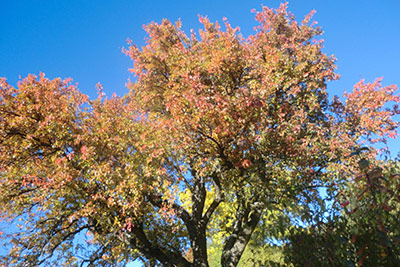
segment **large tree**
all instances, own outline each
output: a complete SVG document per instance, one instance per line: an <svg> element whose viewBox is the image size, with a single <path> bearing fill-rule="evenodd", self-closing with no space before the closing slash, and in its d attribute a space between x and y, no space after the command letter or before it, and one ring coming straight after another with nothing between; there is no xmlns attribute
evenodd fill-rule
<svg viewBox="0 0 400 267"><path fill-rule="evenodd" d="M255 34L245 38L224 19L224 27L201 16L204 29L187 36L181 29L181 24L163 20L161 24L151 23L144 28L148 34L147 44L141 48L132 45L125 51L133 59L136 78L129 86L130 91L126 96L105 98L101 92L97 100L90 100L68 81L29 75L14 88L3 79L0 86L0 210L2 218L11 221L18 219L22 222L15 234L2 236L12 247L3 262L11 266L61 265L119 266L138 257L148 265L178 266L208 266L207 241L222 232L221 266L236 266L254 231L271 214L300 216L308 211L311 203L319 201L318 188L325 185L333 188L351 174L357 161L350 155L354 149L395 136L397 123L391 119L399 111L388 102L400 100L394 94L395 86L382 87L379 79L373 83L359 82L343 103L337 98L329 99L326 90L326 82L336 79L334 57L324 54L322 40L317 37L323 32L310 21L312 13L299 24L284 4L275 10L265 7L256 14L257 25ZM373 158L376 153L370 148L368 157Z"/></svg>

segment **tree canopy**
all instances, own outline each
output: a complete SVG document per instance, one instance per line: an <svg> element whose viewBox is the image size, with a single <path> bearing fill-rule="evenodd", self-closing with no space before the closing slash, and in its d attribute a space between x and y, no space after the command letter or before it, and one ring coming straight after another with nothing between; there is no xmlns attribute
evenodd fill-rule
<svg viewBox="0 0 400 267"><path fill-rule="evenodd" d="M0 212L3 221L21 221L19 229L13 234L2 233L2 238L12 244L9 254L1 259L3 263L12 266L60 265L69 266L119 266L138 258L150 266L209 266L208 259L210 240L219 240L221 266L236 266L252 236L261 235L279 239L291 224L290 218L300 218L305 222L315 222L323 213L314 211L325 204L319 188L328 188L327 196L336 196L357 174L374 170L365 162L375 162L378 151L372 145L396 136L397 123L392 116L400 113L396 104L400 99L395 93L396 86L382 86L381 79L368 83L361 81L342 97L329 98L326 90L327 82L340 78L335 72L335 58L324 53L321 29L311 22L312 12L298 23L284 3L277 9L265 7L255 15L258 24L253 35L245 37L224 18L223 25L200 16L204 28L197 33L184 34L179 21L174 24L166 20L144 26L148 36L146 45L140 48L132 44L124 51L134 60L132 71L137 78L129 84L129 93L124 96L105 97L99 84L99 98L90 101L70 80L49 79L42 73L38 76L29 75L14 87L2 79L0 85ZM363 162L353 156L354 151L363 155ZM347 206L344 202L331 208L339 210Z"/></svg>

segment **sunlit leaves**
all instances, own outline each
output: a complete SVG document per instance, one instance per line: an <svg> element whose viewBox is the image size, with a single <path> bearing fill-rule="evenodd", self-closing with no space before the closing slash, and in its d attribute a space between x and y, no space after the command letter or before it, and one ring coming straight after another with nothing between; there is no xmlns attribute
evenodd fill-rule
<svg viewBox="0 0 400 267"><path fill-rule="evenodd" d="M327 82L337 79L335 57L324 54L320 28L311 22L312 12L299 23L287 9L287 3L276 9L264 8L254 16L259 23L253 35L245 37L224 18L222 24L200 17L202 29L189 35L183 32L181 22L172 23L166 20L144 26L147 35L146 44L140 48L129 42L125 52L132 58L135 81L130 83L127 96L107 98L98 83L99 97L91 101L67 80L49 80L42 74L38 77L30 75L13 88L4 79L0 80L0 211L3 219L22 218L26 223L15 237L11 237L15 245L5 262L17 265L47 263L58 260L66 265L95 264L106 266L120 265L139 256L150 264L185 266L207 266L207 241L210 237L223 248L221 265L236 265L247 244L264 246L267 252L270 248L266 238L283 238L296 230L300 223L313 224L328 210L318 188L326 187L328 196L336 201L331 210L347 209L355 205L347 194L335 195L349 184L356 171L372 171L371 178L377 180L381 175L379 170L369 170L378 151L360 148L396 135L397 122L392 117L400 113L395 103L400 101L393 86L382 87L381 81L356 84L353 92L345 94L342 102L337 96L330 102L326 89ZM389 200L378 204L387 213L396 209ZM363 155L364 162L351 157L354 151ZM393 190L379 184L377 191ZM89 245L85 253L82 248L82 240ZM352 236L349 241L356 243L362 239ZM252 234L256 237L267 237L262 240L251 239ZM362 212L353 208L352 214Z"/></svg>

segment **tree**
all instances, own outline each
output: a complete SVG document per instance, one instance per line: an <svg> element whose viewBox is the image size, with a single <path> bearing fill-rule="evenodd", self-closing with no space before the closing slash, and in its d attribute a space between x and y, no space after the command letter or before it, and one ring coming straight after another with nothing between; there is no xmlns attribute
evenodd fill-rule
<svg viewBox="0 0 400 267"><path fill-rule="evenodd" d="M378 162L372 163L361 157L360 161L360 169L344 188L338 191L337 208L341 213L327 221L319 221L308 227L296 232L289 237L291 241L285 251L289 261L302 266L339 266L399 266L400 262L400 232L399 225L400 221L399 212L400 204L399 161Z"/></svg>
<svg viewBox="0 0 400 267"><path fill-rule="evenodd" d="M149 266L208 266L207 239L222 231L221 266L236 266L255 230L264 220L265 212L296 216L307 215L311 204L318 201L318 187L341 184L354 171L355 159L349 156L355 148L396 136L397 123L391 118L400 112L390 102L400 102L399 97L394 95L395 86L382 87L380 80L370 83L359 82L343 104L337 97L330 101L326 91L326 81L336 80L334 58L322 53L323 41L317 37L323 32L311 22L311 14L298 24L285 3L275 10L265 7L255 15L259 24L255 34L245 38L224 19L225 30L217 23L212 23L205 17L199 18L205 29L187 36L181 29L181 24L163 20L161 24L151 23L144 28L148 34L147 44L140 49L132 44L126 52L134 62L133 72L138 78L129 85L130 91L126 96L106 98L100 93L98 99L90 100L67 80L28 76L14 88L3 79L0 88L0 198L2 218L9 220L21 219L25 222L14 235L2 235L11 240L13 247L2 263L14 266L63 264L69 266L119 266L139 257ZM371 147L367 157L374 158L375 150Z"/></svg>

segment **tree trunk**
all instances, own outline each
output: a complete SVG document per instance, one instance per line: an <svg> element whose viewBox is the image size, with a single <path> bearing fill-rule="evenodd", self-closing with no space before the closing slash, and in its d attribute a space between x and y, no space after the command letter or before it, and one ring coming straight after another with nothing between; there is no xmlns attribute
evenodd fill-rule
<svg viewBox="0 0 400 267"><path fill-rule="evenodd" d="M207 244L205 227L201 227L196 230L196 231L197 232L192 235L192 246L191 244L193 255L193 266L196 267L208 267L207 248Z"/></svg>
<svg viewBox="0 0 400 267"><path fill-rule="evenodd" d="M236 216L236 222L234 226L234 230L227 240L224 246L221 258L221 267L236 267L247 245L254 230L258 224L260 220L264 205L260 202L253 203L249 209L241 210L241 207L239 206Z"/></svg>

